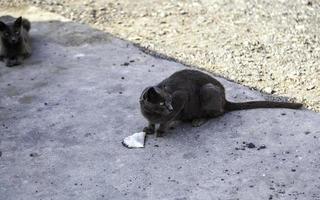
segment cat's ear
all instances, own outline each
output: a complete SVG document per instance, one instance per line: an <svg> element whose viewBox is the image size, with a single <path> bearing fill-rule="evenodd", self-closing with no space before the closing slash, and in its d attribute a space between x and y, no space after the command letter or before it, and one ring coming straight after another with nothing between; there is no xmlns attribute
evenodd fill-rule
<svg viewBox="0 0 320 200"><path fill-rule="evenodd" d="M153 88L152 86L149 90L149 92L155 95L160 95L161 93L161 89L159 87L155 86Z"/></svg>
<svg viewBox="0 0 320 200"><path fill-rule="evenodd" d="M147 98L147 94L149 90L151 87L148 87L144 89L140 97L140 101L145 100Z"/></svg>
<svg viewBox="0 0 320 200"><path fill-rule="evenodd" d="M160 88L159 88L155 86L156 87L150 87L147 93L148 93L148 99L154 99L160 96Z"/></svg>
<svg viewBox="0 0 320 200"><path fill-rule="evenodd" d="M22 18L20 15L19 19L18 17L14 23L14 26L17 27L21 27L22 25Z"/></svg>
<svg viewBox="0 0 320 200"><path fill-rule="evenodd" d="M4 31L6 27L6 24L1 21L0 22L0 31Z"/></svg>
<svg viewBox="0 0 320 200"><path fill-rule="evenodd" d="M161 89L159 87L155 86L153 87L152 87L157 94L161 94Z"/></svg>

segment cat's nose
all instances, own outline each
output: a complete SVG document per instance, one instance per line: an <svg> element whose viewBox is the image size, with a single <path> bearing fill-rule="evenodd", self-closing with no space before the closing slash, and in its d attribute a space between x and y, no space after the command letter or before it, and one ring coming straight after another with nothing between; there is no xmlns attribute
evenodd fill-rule
<svg viewBox="0 0 320 200"><path fill-rule="evenodd" d="M17 42L17 38L13 37L15 38L11 38L11 40L14 44L15 43Z"/></svg>

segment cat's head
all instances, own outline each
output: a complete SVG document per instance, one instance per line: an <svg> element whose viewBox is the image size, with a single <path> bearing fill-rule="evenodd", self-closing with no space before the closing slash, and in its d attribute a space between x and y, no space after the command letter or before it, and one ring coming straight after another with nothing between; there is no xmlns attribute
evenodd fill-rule
<svg viewBox="0 0 320 200"><path fill-rule="evenodd" d="M13 23L9 23L7 24L1 21L0 22L0 37L5 41L11 44L15 44L21 40L22 21L22 17L18 17Z"/></svg>
<svg viewBox="0 0 320 200"><path fill-rule="evenodd" d="M164 117L168 115L173 111L172 102L172 96L168 93L161 89L161 88L155 86L153 87L149 87L144 90L140 98L140 104L142 108L142 109L146 109L148 111L157 115L162 116Z"/></svg>

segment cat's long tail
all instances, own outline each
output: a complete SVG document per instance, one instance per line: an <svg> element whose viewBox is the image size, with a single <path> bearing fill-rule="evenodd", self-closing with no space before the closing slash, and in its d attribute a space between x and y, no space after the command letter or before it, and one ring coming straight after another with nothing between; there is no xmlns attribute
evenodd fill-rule
<svg viewBox="0 0 320 200"><path fill-rule="evenodd" d="M281 102L263 101L257 101L241 102L237 103L235 102L231 102L227 101L225 109L228 111L239 110L249 109L262 108L282 108L297 109L302 107L304 105L299 103Z"/></svg>
<svg viewBox="0 0 320 200"><path fill-rule="evenodd" d="M28 33L31 28L31 24L30 21L24 18L23 17L22 24L23 27Z"/></svg>

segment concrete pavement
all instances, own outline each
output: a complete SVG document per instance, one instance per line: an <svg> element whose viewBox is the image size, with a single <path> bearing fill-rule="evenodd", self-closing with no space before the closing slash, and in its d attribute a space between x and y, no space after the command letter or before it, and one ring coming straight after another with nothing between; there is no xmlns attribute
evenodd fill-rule
<svg viewBox="0 0 320 200"><path fill-rule="evenodd" d="M198 128L192 128L190 124L182 124L161 138L148 135L145 149L128 149L123 147L121 142L124 137L141 130L146 125L146 121L140 113L138 99L143 88L157 83L174 72L187 67L178 63L147 55L131 44L86 26L71 22L51 21L33 21L31 34L33 38L34 55L21 66L8 68L0 62L0 200L32 200L36 199L49 200L137 199L164 200L214 200L301 199L320 200L320 114L306 110L272 109L261 109L232 112L209 122ZM220 79L226 87L228 98L236 101L247 100L262 100L263 95L246 87Z"/></svg>

